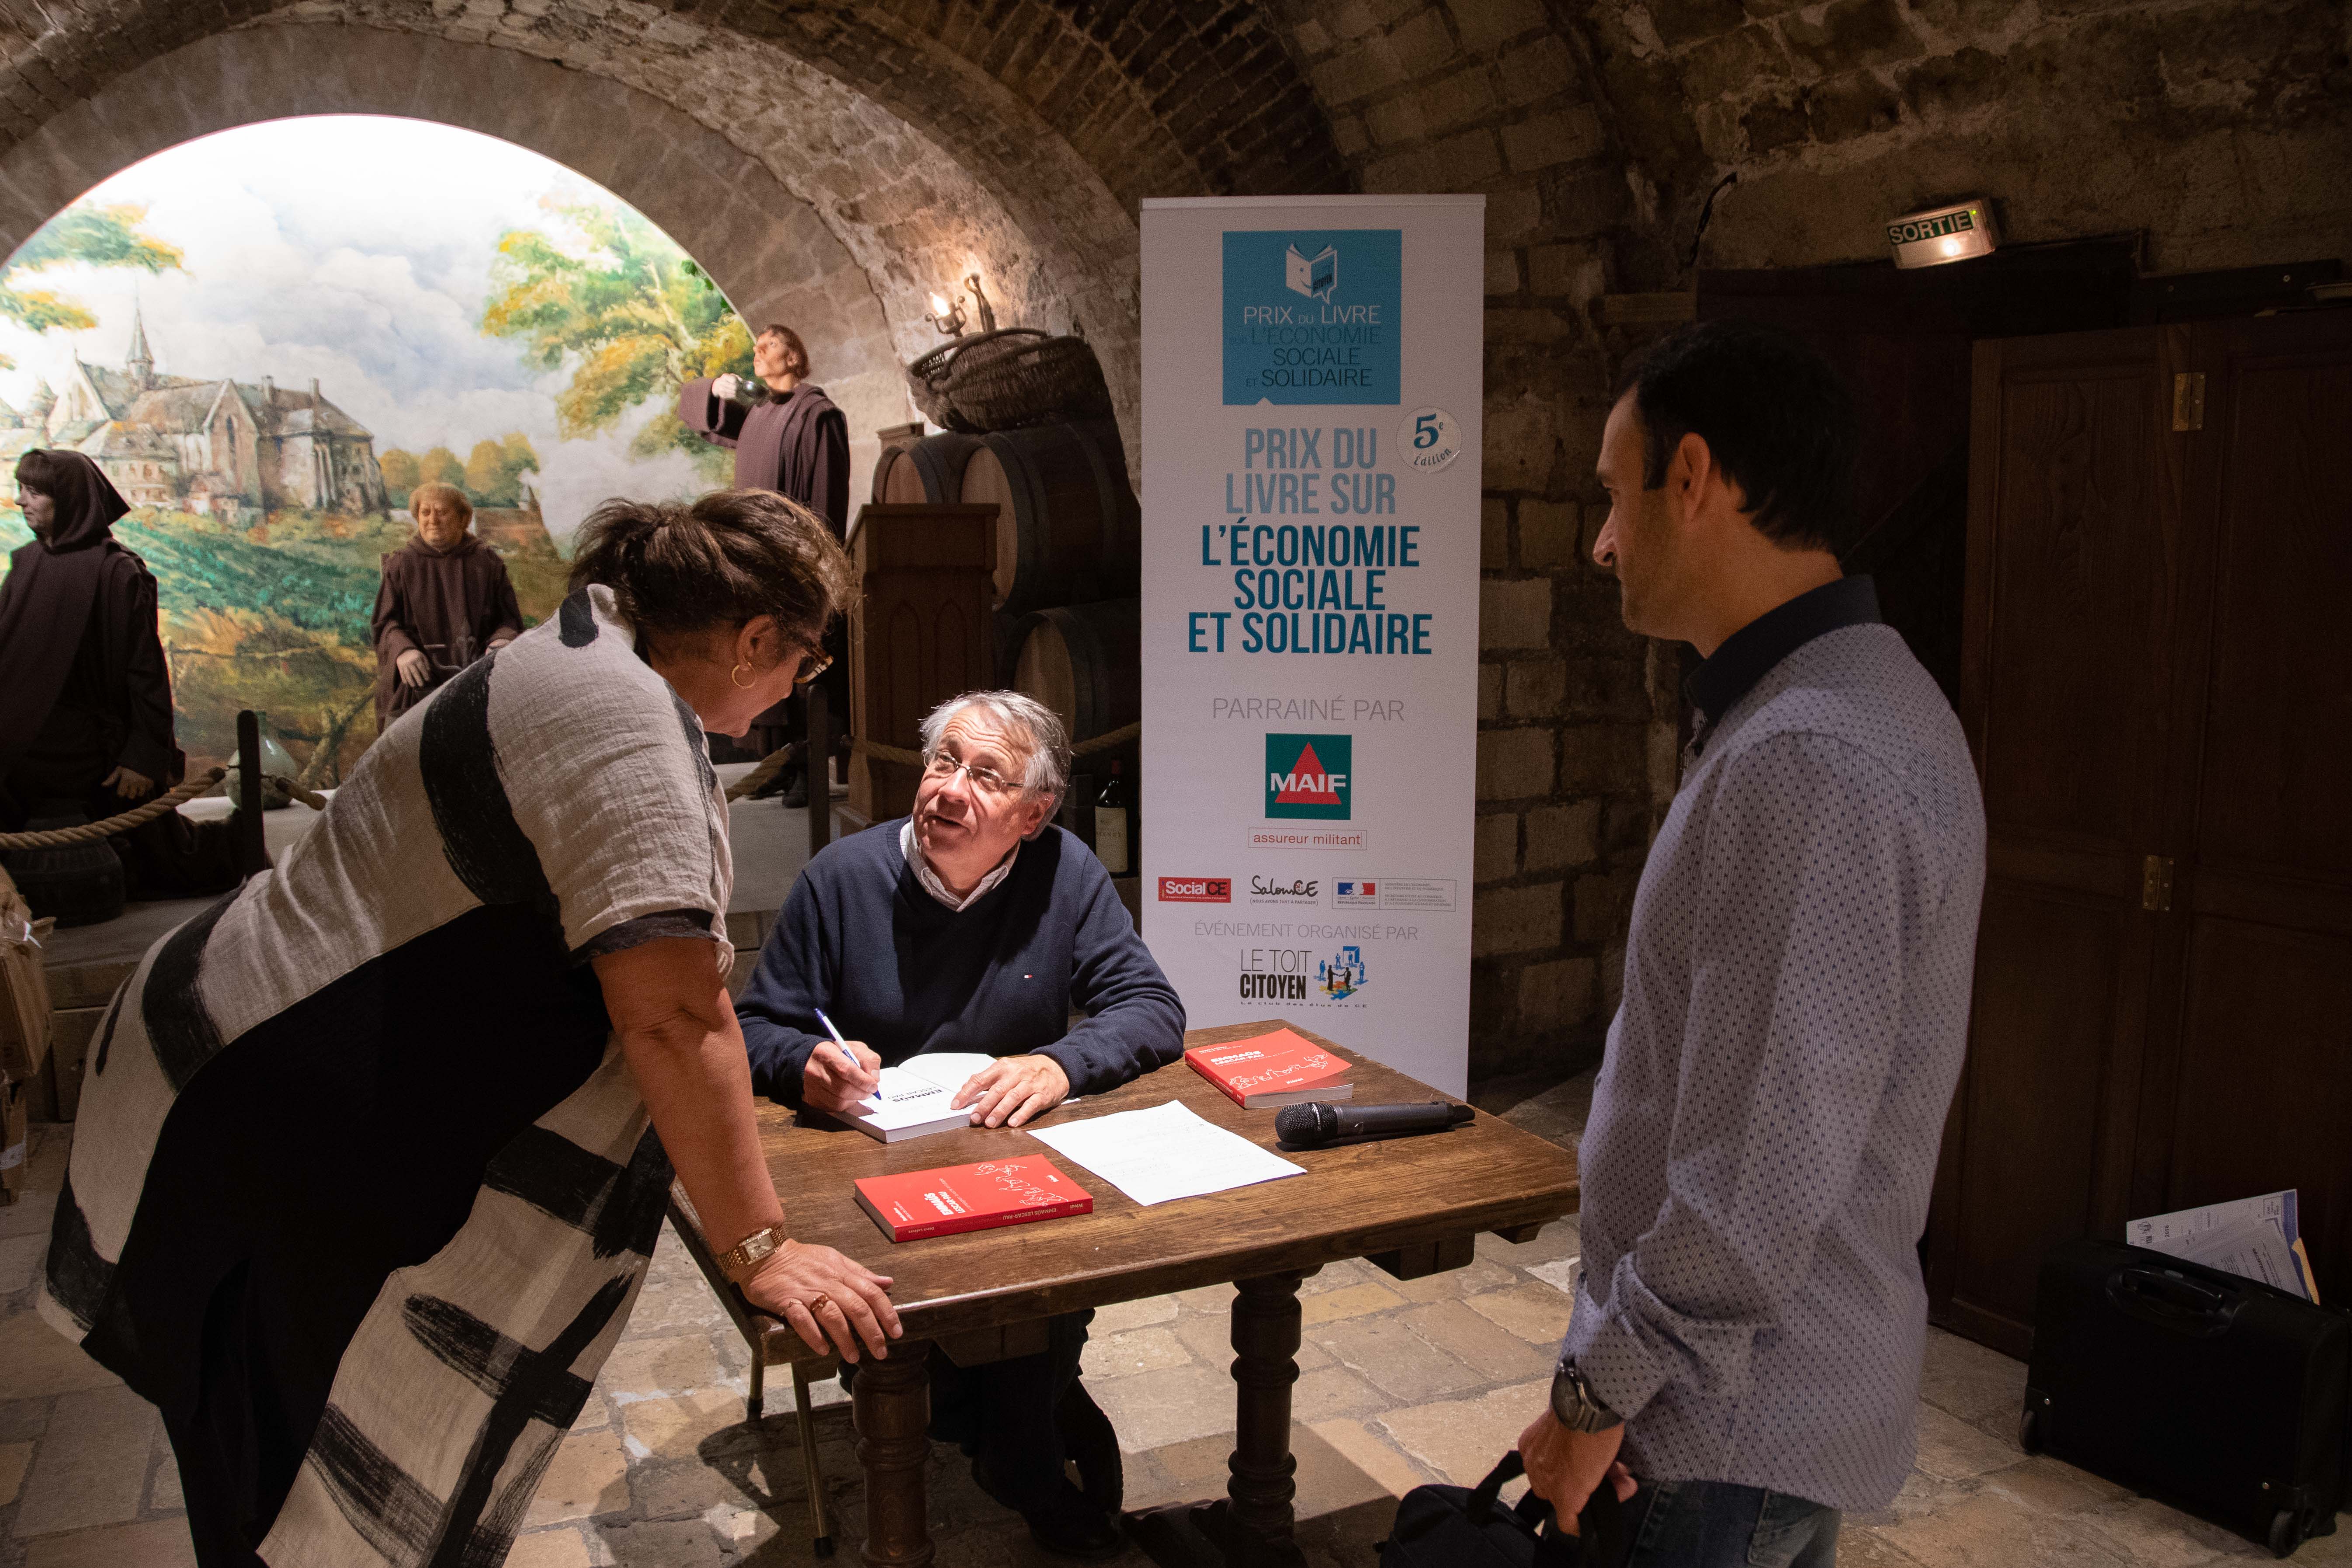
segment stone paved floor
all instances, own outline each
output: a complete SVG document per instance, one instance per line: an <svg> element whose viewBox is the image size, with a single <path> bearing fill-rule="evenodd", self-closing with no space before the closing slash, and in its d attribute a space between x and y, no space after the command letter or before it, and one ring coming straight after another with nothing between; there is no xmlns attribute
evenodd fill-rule
<svg viewBox="0 0 2352 1568"><path fill-rule="evenodd" d="M1316 1568L1370 1568L1402 1491L1433 1478L1474 1483L1537 1410L1569 1306L1563 1290L1578 1243L1572 1220L1520 1247L1482 1237L1475 1263L1452 1274L1402 1284L1361 1263L1326 1268L1303 1291L1306 1342L1295 1405L1301 1538ZM545 1478L510 1563L517 1568L692 1568L814 1563L788 1377L771 1384L769 1416L754 1426L742 1420L747 1354L690 1263L667 1232L627 1331ZM173 1465L152 1410L40 1322L29 1302L71 1129L53 1126L37 1133L31 1195L0 1211L0 1568L174 1568L192 1563ZM1840 1549L1841 1568L2184 1568L2268 1554L2206 1525L2013 1446L2024 1368L1974 1344L1936 1332L1929 1346L1917 1469L1891 1510L1850 1521ZM1233 1397L1226 1369L1230 1289L1214 1289L1129 1303L1099 1314L1085 1365L1089 1386L1122 1433L1131 1508L1211 1496L1222 1490ZM1016 1568L1045 1563L1019 1523L976 1492L959 1457L942 1448L931 1461L932 1519L940 1568ZM831 1382L818 1387L817 1431L842 1562L856 1563L862 1502L845 1400ZM1511 1118L1540 1135L1571 1141L1590 1098L1589 1076L1516 1104ZM2352 1568L2352 1527L2296 1554L2305 1568Z"/></svg>

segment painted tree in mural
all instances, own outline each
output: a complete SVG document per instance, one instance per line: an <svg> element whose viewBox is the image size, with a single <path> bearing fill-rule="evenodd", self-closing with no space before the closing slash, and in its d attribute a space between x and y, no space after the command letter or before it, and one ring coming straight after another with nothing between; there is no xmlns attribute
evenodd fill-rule
<svg viewBox="0 0 2352 1568"><path fill-rule="evenodd" d="M573 440L614 427L631 412L652 401L657 410L632 440L632 452L647 458L671 448L688 454L708 475L724 479L731 459L688 430L673 412L677 393L688 379L750 370L750 334L716 288L672 241L635 212L549 199L542 202L564 232L517 229L502 236L481 324L485 333L523 340L526 363L550 372L571 366L571 383L557 399L559 431Z"/></svg>
<svg viewBox="0 0 2352 1568"><path fill-rule="evenodd" d="M0 278L0 315L34 332L88 330L98 325L98 318L78 300L48 290L19 288L19 280L47 268L75 263L97 267L130 267L153 273L180 268L184 258L181 250L142 231L146 208L135 205L73 206L44 225L9 260ZM0 368L14 368L14 360L0 354Z"/></svg>

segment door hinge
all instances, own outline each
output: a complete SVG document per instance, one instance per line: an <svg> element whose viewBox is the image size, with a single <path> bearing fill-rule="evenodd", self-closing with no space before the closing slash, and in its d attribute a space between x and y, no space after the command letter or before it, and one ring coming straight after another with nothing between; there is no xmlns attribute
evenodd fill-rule
<svg viewBox="0 0 2352 1568"><path fill-rule="evenodd" d="M2172 858L2151 855L2145 858L2143 871L2142 905L2144 911L2161 912L2170 910L2174 865Z"/></svg>
<svg viewBox="0 0 2352 1568"><path fill-rule="evenodd" d="M2172 426L2174 432L2189 432L2201 430L2204 417L2205 377L2204 373L2179 373L2174 377Z"/></svg>

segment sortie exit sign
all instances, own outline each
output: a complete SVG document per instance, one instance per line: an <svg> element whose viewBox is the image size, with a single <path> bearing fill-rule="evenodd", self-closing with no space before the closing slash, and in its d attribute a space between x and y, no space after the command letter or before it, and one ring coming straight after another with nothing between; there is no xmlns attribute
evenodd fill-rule
<svg viewBox="0 0 2352 1568"><path fill-rule="evenodd" d="M1990 254L2000 244L1997 227L1988 202L1979 198L1908 214L1887 224L1887 235L1897 268L1908 268L1942 264Z"/></svg>

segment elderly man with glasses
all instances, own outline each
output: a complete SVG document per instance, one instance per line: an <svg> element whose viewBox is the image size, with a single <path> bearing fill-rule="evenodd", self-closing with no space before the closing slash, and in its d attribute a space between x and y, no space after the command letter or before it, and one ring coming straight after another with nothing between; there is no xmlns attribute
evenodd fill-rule
<svg viewBox="0 0 2352 1568"><path fill-rule="evenodd" d="M924 1052L980 1052L998 1058L959 1092L974 1125L1016 1129L1072 1096L1099 1093L1180 1058L1185 1021L1181 1003L1140 940L1102 864L1076 838L1050 823L1069 775L1066 732L1052 711L1019 692L967 693L937 708L922 724L925 767L910 816L835 842L813 859L793 887L738 1005L756 1089L791 1106L839 1112L875 1089L879 1068ZM1040 1546L1055 1554L1093 1561L1119 1552L1116 1437L1076 1378L1089 1311L1055 1319L1045 1352L968 1370L932 1355L933 1436L961 1444L984 1490L1024 1515ZM821 1008L848 1037L846 1055L824 1030ZM1078 1461L1084 1492L1065 1479L1064 1458Z"/></svg>

